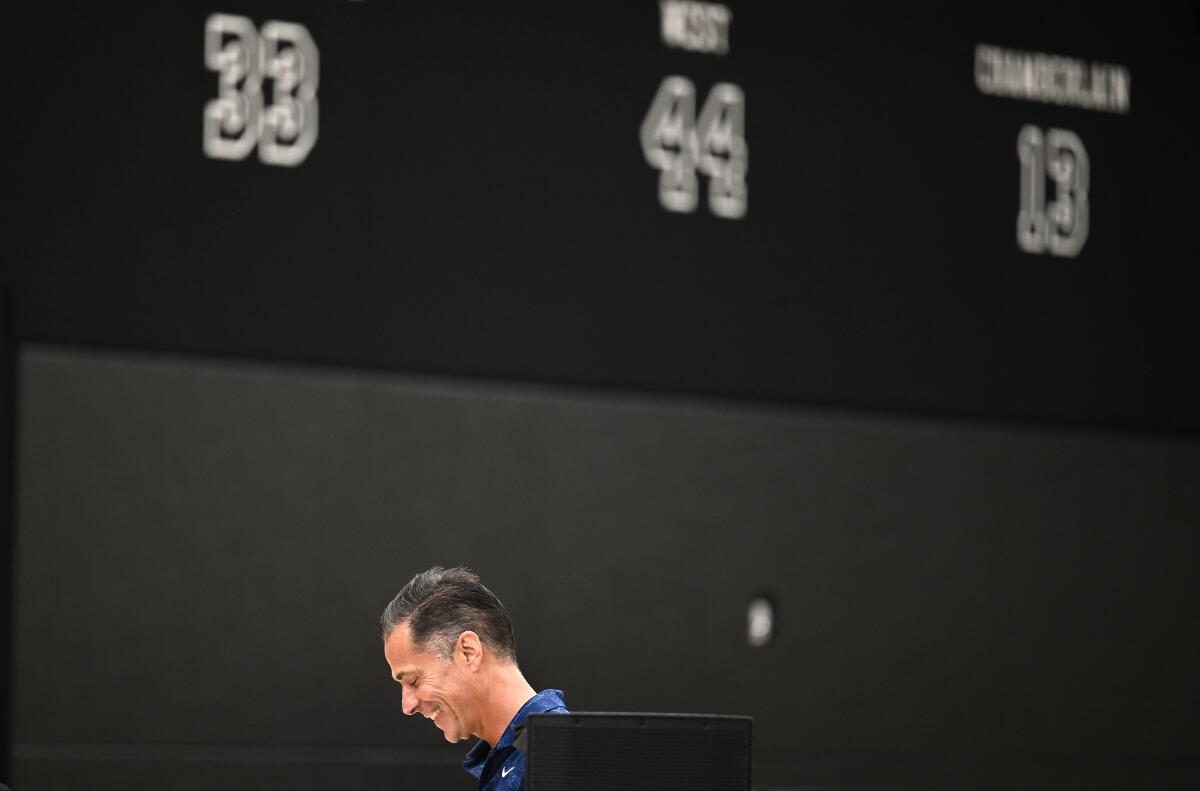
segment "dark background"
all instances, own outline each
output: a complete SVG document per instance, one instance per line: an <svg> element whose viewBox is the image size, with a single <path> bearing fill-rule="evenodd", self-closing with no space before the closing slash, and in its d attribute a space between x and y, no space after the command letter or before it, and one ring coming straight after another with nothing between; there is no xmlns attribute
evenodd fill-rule
<svg viewBox="0 0 1200 791"><path fill-rule="evenodd" d="M1190 787L1200 778L1196 554L1200 480L1195 139L1200 16L1194 3L1108 10L1032 3L936 8L732 3L731 53L717 58L663 46L656 3L411 4L315 2L28 9L5 30L9 105L4 293L5 542L13 544L7 772L15 788L470 788L456 750L401 715L374 632L378 611L412 573L434 563L473 565L514 611L523 667L534 686L562 686L574 708L741 712L756 716L756 784L763 787ZM320 140L298 169L204 158L200 116L217 83L203 63L203 20L215 11L304 23L321 51ZM746 92L750 212L739 221L662 210L636 132L663 77L686 75L703 99L714 82L735 82ZM1016 247L1017 132L1026 123L1075 130L1091 156L1091 234L1078 258L1025 255ZM981 95L973 85L974 47L982 43L1125 65L1132 75L1132 113L1120 116ZM764 591L779 603L779 636L764 650L745 644L745 604Z"/></svg>

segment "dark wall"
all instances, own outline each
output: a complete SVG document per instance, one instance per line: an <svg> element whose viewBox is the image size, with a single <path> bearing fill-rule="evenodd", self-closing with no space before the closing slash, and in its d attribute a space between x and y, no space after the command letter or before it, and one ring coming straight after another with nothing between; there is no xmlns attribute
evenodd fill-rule
<svg viewBox="0 0 1200 791"><path fill-rule="evenodd" d="M662 44L658 3L407 4L323 2L248 2L223 9L262 24L273 17L306 24L320 51L320 137L308 159L296 169L205 158L201 145L203 108L217 93L217 75L204 65L205 4L175 3L123 12L106 3L62 13L48 6L9 28L7 59L18 116L8 171L17 206L12 249L20 336L32 340L191 351L587 385L1196 432L1200 385L1189 373L1200 332L1190 185L1200 180L1194 141L1200 134L1191 104L1198 47L1194 7L1185 3L1101 11L1041 2L941 7L734 3L728 55L696 54ZM704 175L697 212L675 215L658 206L658 174L641 151L637 133L660 83L670 74L693 81L699 108L716 82L736 83L745 92L749 203L743 220L718 219L706 206ZM1016 138L1026 124L1075 131L1090 157L1090 237L1075 259L1024 253L1015 234L1021 187ZM975 87L975 49L980 43L1122 65L1132 77L1128 115L985 95Z"/></svg>
<svg viewBox="0 0 1200 791"><path fill-rule="evenodd" d="M0 778L10 778L9 748L11 741L10 730L12 702L12 616L14 579L12 555L15 509L13 486L14 475L15 397L16 349L12 333L10 301L6 293L0 292L0 737L3 741L3 748L0 752Z"/></svg>
<svg viewBox="0 0 1200 791"><path fill-rule="evenodd" d="M1194 445L1116 436L1014 430L804 411L778 410L230 364L32 349L22 356L16 751L19 788L64 787L87 766L99 787L207 787L325 787L381 787L384 782L453 788L469 785L432 727L403 718L375 633L377 613L412 571L437 563L472 564L513 610L523 667L535 687L560 686L579 709L741 712L756 716L757 783L903 781L903 762L952 775L991 766L976 787L1087 787L1194 777L1197 638L1193 611L1200 452ZM764 590L779 604L779 639L763 650L745 640L745 605Z"/></svg>

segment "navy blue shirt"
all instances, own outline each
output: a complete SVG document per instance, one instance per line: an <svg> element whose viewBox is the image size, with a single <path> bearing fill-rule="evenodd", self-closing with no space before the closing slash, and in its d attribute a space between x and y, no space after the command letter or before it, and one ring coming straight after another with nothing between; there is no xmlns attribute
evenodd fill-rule
<svg viewBox="0 0 1200 791"><path fill-rule="evenodd" d="M495 747L481 740L474 745L463 764L464 769L479 780L479 791L522 791L524 787L525 762L523 754L515 746L516 729L523 725L529 713L567 713L562 690L548 689L538 693L524 704L509 723Z"/></svg>

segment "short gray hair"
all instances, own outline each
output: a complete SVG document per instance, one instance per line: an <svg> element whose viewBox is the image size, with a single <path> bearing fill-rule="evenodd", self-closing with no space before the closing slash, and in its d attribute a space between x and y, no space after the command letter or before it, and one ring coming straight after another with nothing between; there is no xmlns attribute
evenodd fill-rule
<svg viewBox="0 0 1200 791"><path fill-rule="evenodd" d="M457 638L465 631L474 631L487 648L498 656L512 661L516 659L515 636L510 618L502 602L483 584L475 573L464 567L449 568L433 567L415 575L385 608L380 620L381 636L384 641L401 625L408 624L413 645L418 651L429 651L451 658Z"/></svg>

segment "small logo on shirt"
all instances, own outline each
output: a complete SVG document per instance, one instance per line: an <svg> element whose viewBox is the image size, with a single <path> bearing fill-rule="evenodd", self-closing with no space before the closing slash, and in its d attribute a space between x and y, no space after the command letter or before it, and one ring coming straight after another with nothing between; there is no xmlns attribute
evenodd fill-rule
<svg viewBox="0 0 1200 791"><path fill-rule="evenodd" d="M509 767L502 768L501 775L502 778L507 776L511 771L515 767L511 766Z"/></svg>

